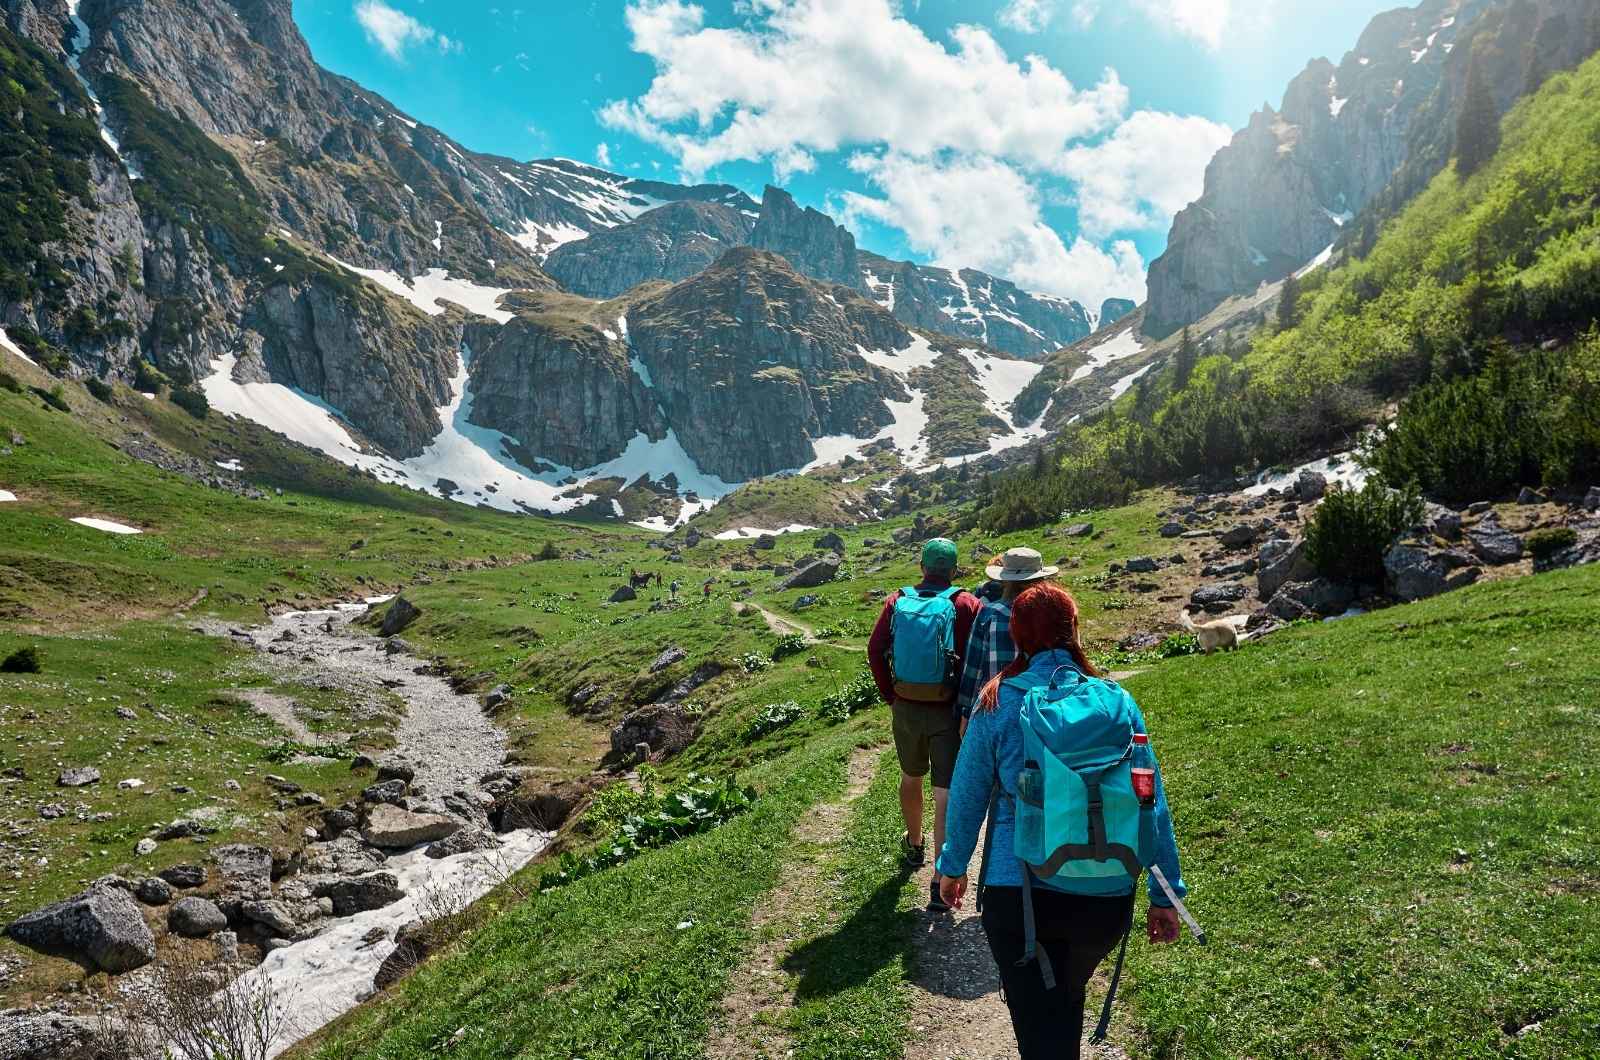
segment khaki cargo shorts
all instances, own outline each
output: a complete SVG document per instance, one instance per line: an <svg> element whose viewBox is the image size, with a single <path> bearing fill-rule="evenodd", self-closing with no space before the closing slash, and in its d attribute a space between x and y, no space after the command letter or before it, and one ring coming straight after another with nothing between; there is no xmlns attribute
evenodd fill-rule
<svg viewBox="0 0 1600 1060"><path fill-rule="evenodd" d="M902 772L907 776L920 777L932 773L932 787L946 789L950 787L960 743L959 724L950 704L932 704L898 700L891 705L893 737Z"/></svg>

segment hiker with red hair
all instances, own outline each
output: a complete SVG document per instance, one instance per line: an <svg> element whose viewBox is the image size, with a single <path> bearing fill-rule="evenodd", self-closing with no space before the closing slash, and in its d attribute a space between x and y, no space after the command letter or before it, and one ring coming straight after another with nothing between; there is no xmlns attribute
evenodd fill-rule
<svg viewBox="0 0 1600 1060"><path fill-rule="evenodd" d="M1022 1060L1079 1057L1087 981L1132 927L1136 878L1150 865L1147 937L1152 944L1177 941L1183 886L1170 814L1141 713L1121 686L1102 680L1083 648L1077 604L1064 588L1047 580L1023 590L1012 605L1009 627L1019 655L982 688L961 747L951 790L945 843L936 862L945 901L959 908L968 886L968 867L987 817L989 824L977 901L984 930L999 971ZM1022 855L1053 829L1064 829L1061 777L1076 785L1076 835L1044 855ZM1135 782L1133 767L1146 764L1155 772L1153 787L1147 774ZM1103 1037L1111 1013L1109 996L1097 1033Z"/></svg>

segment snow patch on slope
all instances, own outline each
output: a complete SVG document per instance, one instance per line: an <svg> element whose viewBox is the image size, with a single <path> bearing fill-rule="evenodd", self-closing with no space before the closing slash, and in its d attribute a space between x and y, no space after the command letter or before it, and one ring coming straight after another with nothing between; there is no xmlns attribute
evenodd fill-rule
<svg viewBox="0 0 1600 1060"><path fill-rule="evenodd" d="M24 361L37 367L36 363L13 342L6 333L3 327L0 327L0 349L3 349Z"/></svg>
<svg viewBox="0 0 1600 1060"><path fill-rule="evenodd" d="M404 279L392 271L362 268L329 256L330 260L347 270L363 277L404 299L427 315L441 315L446 309L440 302L452 302L472 312L505 324L515 315L498 307L499 299L513 289L484 287L463 279L451 279L446 269L433 268L410 280Z"/></svg>
<svg viewBox="0 0 1600 1060"><path fill-rule="evenodd" d="M1069 383L1080 381L1100 369L1112 363L1140 354L1143 348L1136 335L1134 329L1130 327L1091 348L1088 352L1089 361L1078 368L1070 378Z"/></svg>

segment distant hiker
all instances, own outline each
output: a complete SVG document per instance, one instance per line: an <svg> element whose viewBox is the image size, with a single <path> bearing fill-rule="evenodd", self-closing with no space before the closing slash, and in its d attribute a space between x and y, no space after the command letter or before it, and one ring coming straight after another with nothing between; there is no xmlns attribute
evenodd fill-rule
<svg viewBox="0 0 1600 1060"><path fill-rule="evenodd" d="M712 587L714 583L714 579L707 579L702 586L703 599L709 600L712 592Z"/></svg>
<svg viewBox="0 0 1600 1060"><path fill-rule="evenodd" d="M670 584L669 591L671 600L675 602L679 591L681 587L681 580L675 578Z"/></svg>
<svg viewBox="0 0 1600 1060"><path fill-rule="evenodd" d="M949 805L949 834L937 860L946 902L960 907L968 885L967 869L986 816L989 822L977 900L983 926L997 966L1022 1060L1055 1060L1080 1056L1086 985L1095 969L1131 930L1136 877L1150 868L1147 938L1154 944L1177 940L1180 920L1184 893L1170 814L1142 715L1121 686L1099 679L1081 644L1077 605L1064 588L1048 582L1027 587L1011 606L1010 631L1020 654L982 688L959 758ZM1120 953L1095 1039L1104 1038L1122 962Z"/></svg>
<svg viewBox="0 0 1600 1060"><path fill-rule="evenodd" d="M980 690L1016 657L1016 649L1009 630L1011 604L1023 590L1038 581L1052 578L1060 572L1058 567L1044 565L1041 554L1033 549L1019 546L995 558L986 569L991 584L1001 587L998 598L989 601L977 617L964 656L964 664L956 704L960 720L960 732L964 736Z"/></svg>
<svg viewBox="0 0 1600 1060"><path fill-rule="evenodd" d="M924 798L923 777L931 773L935 809L933 835L936 850L943 844L948 793L960 740L954 705L962 671L962 656L982 603L970 593L952 585L959 555L954 542L936 537L925 544L921 556L922 582L889 594L868 643L869 662L881 697L891 705L893 734L901 769L900 802L906 829L902 842L902 859L907 868L919 868L925 860L922 826ZM937 873L930 886L930 910L944 910Z"/></svg>

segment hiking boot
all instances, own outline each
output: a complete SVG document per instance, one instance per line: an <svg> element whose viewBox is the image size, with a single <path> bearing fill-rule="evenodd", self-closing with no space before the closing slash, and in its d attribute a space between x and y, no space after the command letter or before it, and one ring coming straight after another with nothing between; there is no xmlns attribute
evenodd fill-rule
<svg viewBox="0 0 1600 1060"><path fill-rule="evenodd" d="M931 883L930 898L926 910L931 913L942 913L949 912L951 908L942 898L940 880L937 876Z"/></svg>
<svg viewBox="0 0 1600 1060"><path fill-rule="evenodd" d="M902 864L909 869L919 869L925 864L925 848L922 844L913 845L908 834L902 836L901 847Z"/></svg>

